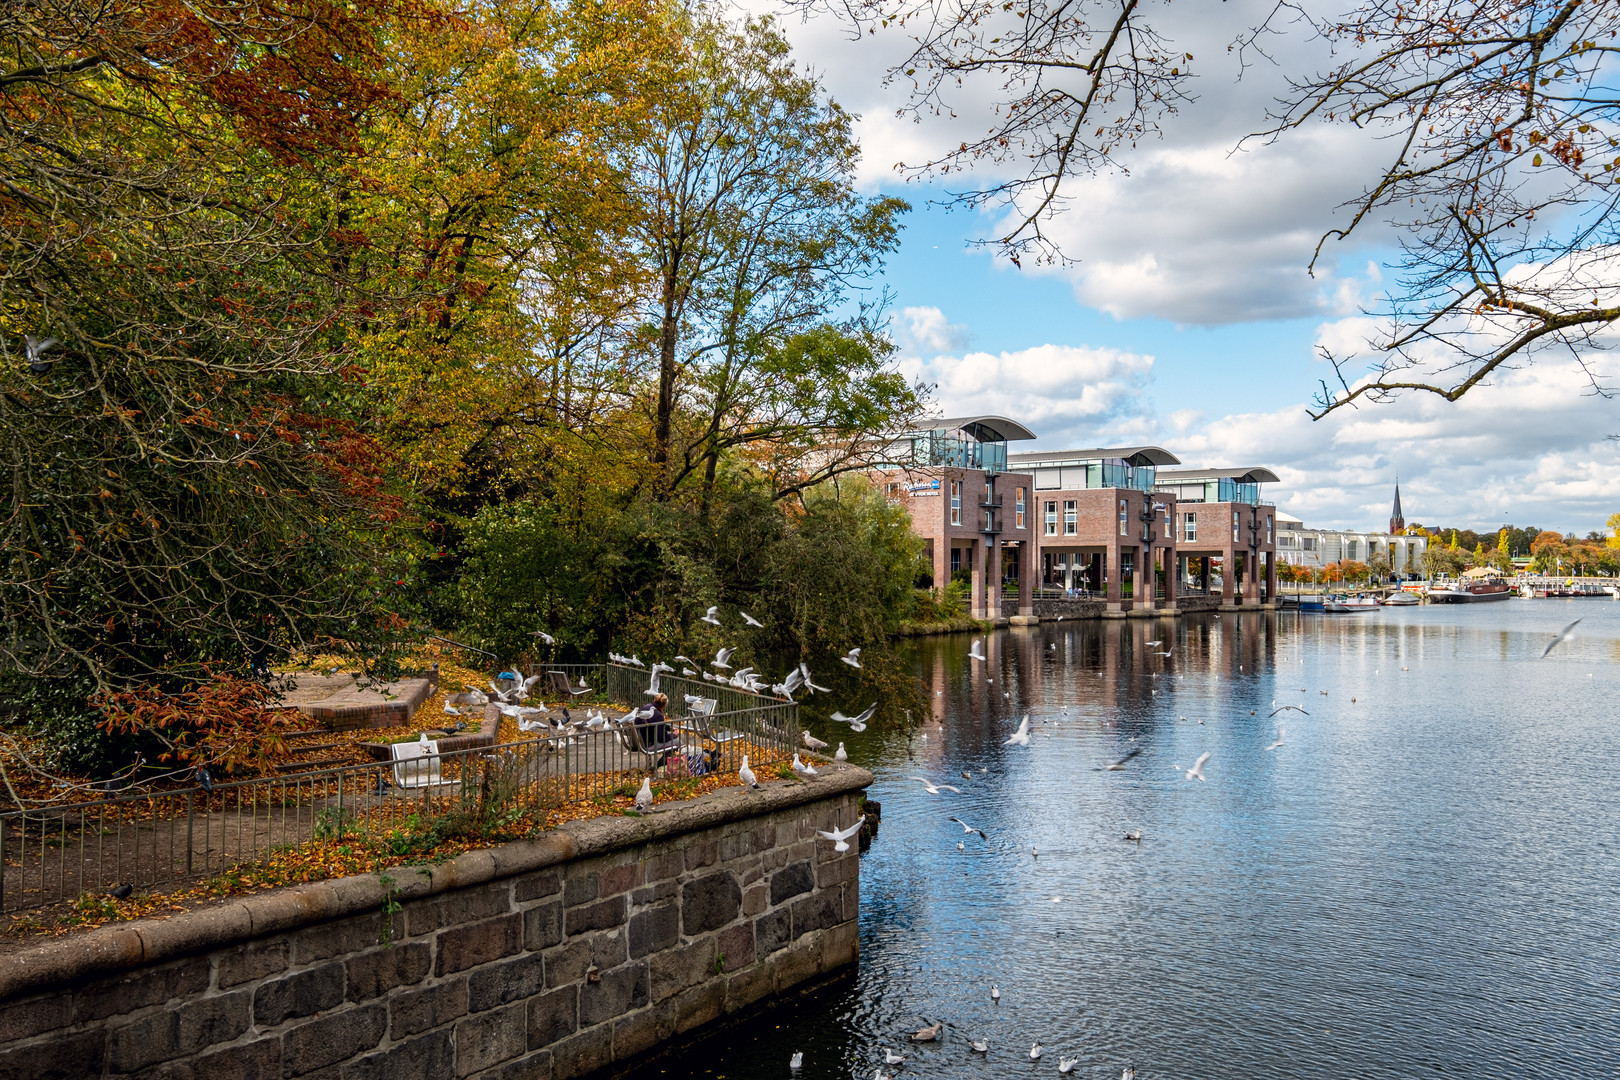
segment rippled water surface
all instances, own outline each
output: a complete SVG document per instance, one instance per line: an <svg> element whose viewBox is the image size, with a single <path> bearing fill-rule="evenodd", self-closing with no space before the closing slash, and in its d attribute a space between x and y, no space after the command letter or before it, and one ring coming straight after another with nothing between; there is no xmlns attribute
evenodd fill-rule
<svg viewBox="0 0 1620 1080"><path fill-rule="evenodd" d="M907 646L935 707L912 741L877 724L860 736L827 731L877 777L869 796L882 802L882 834L861 865L861 962L854 977L718 1036L651 1070L668 1076L789 1078L789 1052L804 1051L800 1079L870 1077L889 1046L909 1055L897 1076L982 1077L1056 1073L1060 1057L1079 1058L1074 1077L1115 1078L1131 1062L1141 1077L1620 1077L1620 813L1619 602L1517 599L1489 605L1398 609L1344 616L1278 614L1049 625L1001 632L986 640L987 664L967 660L968 638L927 639ZM907 1045L905 1034L935 1019L947 1025L940 1044ZM1036 732L1029 748L1002 746L1026 711ZM1579 616L1577 636L1540 659L1555 630ZM911 775L959 785L963 794L927 795ZM1204 784L1175 772L1209 751ZM946 820L953 813L989 834L987 843ZM1123 772L1096 768L1141 746ZM988 1040L989 1055L971 1053L969 1039ZM1307 709L1267 718L1276 703Z"/></svg>

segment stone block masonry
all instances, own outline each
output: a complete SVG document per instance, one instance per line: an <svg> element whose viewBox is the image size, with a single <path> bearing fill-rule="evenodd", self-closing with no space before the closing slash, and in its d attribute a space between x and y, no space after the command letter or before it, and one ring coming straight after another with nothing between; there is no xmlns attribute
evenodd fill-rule
<svg viewBox="0 0 1620 1080"><path fill-rule="evenodd" d="M171 917L112 926L0 956L0 1080L273 1080L562 1080L622 1066L664 1042L857 960L858 852L837 853L814 832L853 823L868 772L830 764L814 783L774 782L757 791L732 788L640 818L614 816L572 823L531 841L466 854L440 865L349 878L281 890ZM401 907L390 915L383 908L390 893Z"/></svg>

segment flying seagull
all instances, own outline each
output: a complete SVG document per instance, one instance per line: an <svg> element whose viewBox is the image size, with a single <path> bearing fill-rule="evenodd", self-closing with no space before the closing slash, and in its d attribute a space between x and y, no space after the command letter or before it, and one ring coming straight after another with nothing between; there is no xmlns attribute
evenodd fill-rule
<svg viewBox="0 0 1620 1080"><path fill-rule="evenodd" d="M1269 716L1274 717L1282 712L1291 710L1300 712L1304 715L1311 715L1300 706L1292 705L1283 705L1274 710Z"/></svg>
<svg viewBox="0 0 1620 1080"><path fill-rule="evenodd" d="M985 661L986 659L982 651L982 638L974 638L970 645L969 658L974 660Z"/></svg>
<svg viewBox="0 0 1620 1080"><path fill-rule="evenodd" d="M857 669L861 668L859 657L861 650L858 646L849 650L845 656L840 657L841 661Z"/></svg>
<svg viewBox="0 0 1620 1080"><path fill-rule="evenodd" d="M41 341L30 335L24 336L26 358L31 371L36 374L45 374L50 370L53 361L41 358L47 350L60 343L55 337Z"/></svg>
<svg viewBox="0 0 1620 1080"><path fill-rule="evenodd" d="M1273 743L1264 748L1265 751L1272 751L1284 745L1285 729L1279 724L1277 731L1277 738Z"/></svg>
<svg viewBox="0 0 1620 1080"><path fill-rule="evenodd" d="M764 624L759 621L747 613L738 611L747 626L762 628Z"/></svg>
<svg viewBox="0 0 1620 1080"><path fill-rule="evenodd" d="M926 792L930 794L939 794L942 790L946 790L959 794L961 793L960 789L951 785L941 784L937 785L923 777L917 777L913 776L908 778L922 783Z"/></svg>
<svg viewBox="0 0 1620 1080"><path fill-rule="evenodd" d="M729 661L735 650L734 648L722 648L717 651L715 660L711 662L710 666L720 669L729 670L730 666Z"/></svg>
<svg viewBox="0 0 1620 1080"><path fill-rule="evenodd" d="M1201 782L1206 781L1202 771L1205 764L1211 756L1211 752L1206 751L1197 759L1193 767L1185 770L1186 778L1190 780L1195 778ZM1174 766L1177 770L1181 770L1182 766Z"/></svg>
<svg viewBox="0 0 1620 1080"><path fill-rule="evenodd" d="M543 631L535 631L530 635L540 638L546 645L551 646L555 644L555 638L551 635Z"/></svg>
<svg viewBox="0 0 1620 1080"><path fill-rule="evenodd" d="M1562 629L1549 643L1543 653L1541 658L1545 658L1556 646L1570 638L1575 628L1582 620L1578 618L1574 621Z"/></svg>
<svg viewBox="0 0 1620 1080"><path fill-rule="evenodd" d="M948 820L962 826L966 834L976 833L987 842L988 838L982 829L974 827L957 817L952 816Z"/></svg>
<svg viewBox="0 0 1620 1080"><path fill-rule="evenodd" d="M1030 719L1029 714L1025 714L1017 731L1006 739L1004 745L1015 745L1026 746L1030 744Z"/></svg>
<svg viewBox="0 0 1620 1080"><path fill-rule="evenodd" d="M868 721L872 718L876 708L875 703L854 717L848 717L838 711L832 712L831 719L835 721L850 724L852 730L857 733L865 730Z"/></svg>
<svg viewBox="0 0 1620 1080"><path fill-rule="evenodd" d="M712 606L707 609L706 615L702 616L700 620L713 625L719 626L720 622L717 616L718 610L718 606Z"/></svg>
<svg viewBox="0 0 1620 1080"><path fill-rule="evenodd" d="M1143 751L1143 747L1139 746L1132 749L1125 755L1119 759L1102 766L1102 771L1122 771L1128 762Z"/></svg>
<svg viewBox="0 0 1620 1080"><path fill-rule="evenodd" d="M817 685L813 683L811 675L806 665L801 662L799 670L802 675L804 688L809 692L819 692L824 693L829 692L828 688Z"/></svg>
<svg viewBox="0 0 1620 1080"><path fill-rule="evenodd" d="M841 830L830 831L817 830L817 836L835 842L834 852L844 852L849 850L848 839L859 832L865 820L865 815L861 815L851 826Z"/></svg>

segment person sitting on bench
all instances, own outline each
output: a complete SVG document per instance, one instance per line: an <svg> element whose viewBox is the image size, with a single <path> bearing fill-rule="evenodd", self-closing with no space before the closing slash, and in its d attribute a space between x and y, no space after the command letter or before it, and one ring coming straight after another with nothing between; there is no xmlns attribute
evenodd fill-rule
<svg viewBox="0 0 1620 1080"><path fill-rule="evenodd" d="M653 697L651 715L636 721L641 744L648 752L657 755L656 765L662 765L668 757L678 749L678 744L665 717L665 709L668 703L667 695L661 693Z"/></svg>

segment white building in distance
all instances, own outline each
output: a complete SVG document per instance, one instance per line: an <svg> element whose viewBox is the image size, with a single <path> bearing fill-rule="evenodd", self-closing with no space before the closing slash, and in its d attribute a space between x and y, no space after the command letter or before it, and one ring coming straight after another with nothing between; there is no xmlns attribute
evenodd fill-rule
<svg viewBox="0 0 1620 1080"><path fill-rule="evenodd" d="M1423 573L1421 559L1428 546L1428 537L1390 532L1313 529L1279 511L1277 515L1276 553L1280 561L1315 570L1334 562L1351 561L1366 563L1376 554L1384 554L1389 560L1392 573L1402 577L1421 577Z"/></svg>

